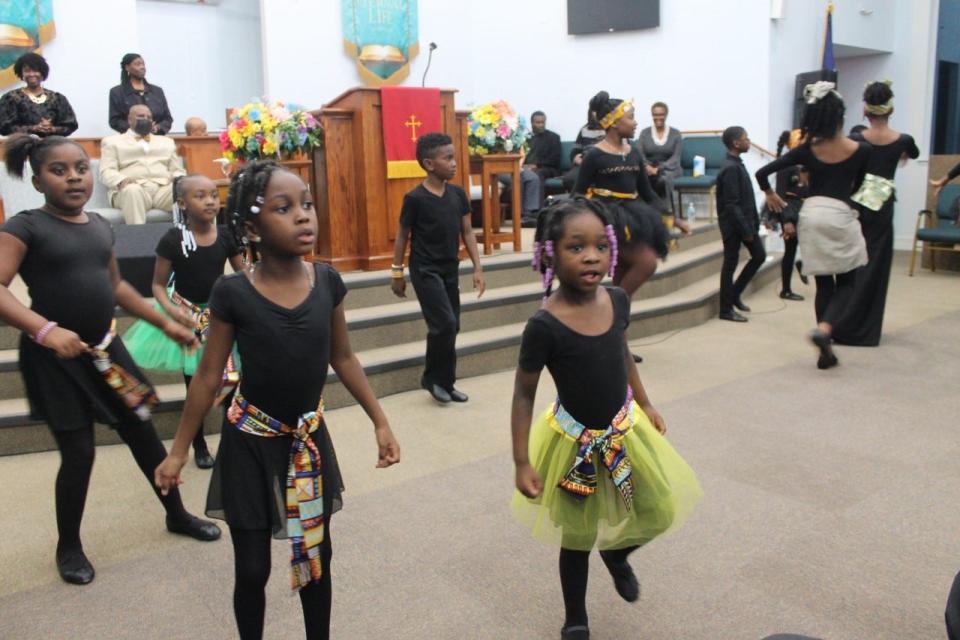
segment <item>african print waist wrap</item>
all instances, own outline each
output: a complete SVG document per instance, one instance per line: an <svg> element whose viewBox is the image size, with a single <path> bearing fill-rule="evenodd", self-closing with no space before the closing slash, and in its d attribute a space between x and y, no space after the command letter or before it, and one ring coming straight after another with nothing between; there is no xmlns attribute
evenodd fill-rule
<svg viewBox="0 0 960 640"><path fill-rule="evenodd" d="M320 554L325 532L324 525L323 490L320 453L311 436L320 426L322 420L323 402L322 397L316 410L300 415L296 427L289 426L267 415L245 400L238 390L227 413L229 422L245 433L263 437L292 437L291 449L286 482L286 528L291 548L291 588L295 590L321 580L322 572Z"/></svg>
<svg viewBox="0 0 960 640"><path fill-rule="evenodd" d="M94 365L104 378L107 383L121 399L137 416L141 421L149 421L151 414L151 410L158 402L157 395L151 386L141 381L123 368L112 361L107 350L109 346L116 337L116 319L114 319L109 330L101 342L91 348Z"/></svg>
<svg viewBox="0 0 960 640"><path fill-rule="evenodd" d="M169 297L173 303L184 307L191 312L194 323L194 332L201 344L205 343L209 333L210 319L210 311L209 307L204 308L184 298L172 288L169 292ZM213 406L220 404L239 383L240 375L231 349L223 372L220 385Z"/></svg>
<svg viewBox="0 0 960 640"><path fill-rule="evenodd" d="M622 438L632 425L630 421L632 390L628 389L625 402L608 427L604 429L591 429L581 424L562 407L558 398L554 404L552 420L556 428L576 440L579 446L572 467L558 483L559 487L579 499L583 499L595 493L597 489L597 474L595 458L607 469L614 485L621 496L627 509L631 510L634 490L631 464L627 456L626 445Z"/></svg>

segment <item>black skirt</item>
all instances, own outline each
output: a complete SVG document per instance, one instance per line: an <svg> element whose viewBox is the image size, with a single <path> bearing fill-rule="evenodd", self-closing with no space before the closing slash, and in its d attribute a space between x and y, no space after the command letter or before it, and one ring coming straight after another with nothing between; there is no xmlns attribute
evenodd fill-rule
<svg viewBox="0 0 960 640"><path fill-rule="evenodd" d="M653 249L660 258L666 257L669 250L670 235L669 231L663 222L662 215L640 199L630 199L594 196L594 200L602 202L610 214L613 226L617 234L618 243L622 245L633 244L643 244Z"/></svg>
<svg viewBox="0 0 960 640"><path fill-rule="evenodd" d="M64 432L86 428L97 422L116 428L122 425L138 424L142 422L107 383L95 366L90 355L85 354L72 359L60 359L53 350L37 344L26 335L22 333L19 346L19 363L32 418L46 422L53 432ZM116 337L107 349L112 361L145 384L151 385L129 355L120 337Z"/></svg>
<svg viewBox="0 0 960 640"><path fill-rule="evenodd" d="M291 437L265 437L243 432L227 420L224 414L221 438L210 483L205 511L207 516L226 521L231 528L242 530L271 530L276 539L286 539L286 481L291 449ZM324 421L311 436L320 453L325 521L342 507L343 484L334 448Z"/></svg>

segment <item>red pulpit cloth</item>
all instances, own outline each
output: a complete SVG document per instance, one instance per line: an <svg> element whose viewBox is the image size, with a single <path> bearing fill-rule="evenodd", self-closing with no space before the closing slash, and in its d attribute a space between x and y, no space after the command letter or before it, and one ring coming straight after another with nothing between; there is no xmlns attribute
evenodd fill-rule
<svg viewBox="0 0 960 640"><path fill-rule="evenodd" d="M436 88L392 87L381 87L381 93L384 140L388 178L400 178L423 177L425 173L416 161L416 140L425 133L442 132L440 104L440 90Z"/></svg>

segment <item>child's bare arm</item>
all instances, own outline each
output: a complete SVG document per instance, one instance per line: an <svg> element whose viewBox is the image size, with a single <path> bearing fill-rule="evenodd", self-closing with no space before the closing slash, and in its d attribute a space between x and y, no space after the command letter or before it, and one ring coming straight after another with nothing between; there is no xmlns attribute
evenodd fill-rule
<svg viewBox="0 0 960 640"><path fill-rule="evenodd" d="M400 461L400 450L399 445L393 435L386 417L349 342L344 310L342 302L334 309L331 326L331 347L330 364L345 387L357 400L373 423L378 445L378 460L377 467L387 467Z"/></svg>
<svg viewBox="0 0 960 640"><path fill-rule="evenodd" d="M461 216L461 231L465 247L474 267L473 282L475 290L478 292L478 298L483 295L485 288L485 283L475 235L473 231L470 214Z"/></svg>
<svg viewBox="0 0 960 640"><path fill-rule="evenodd" d="M662 434L666 433L667 428L664 420L653 406L648 397L641 381L638 370L625 336L624 343L624 359L627 367L628 377L628 382L633 393L634 399L651 421L656 429Z"/></svg>
<svg viewBox="0 0 960 640"><path fill-rule="evenodd" d="M186 326L191 326L193 323L186 311L173 303L170 299L167 293L167 283L169 282L172 269L172 264L170 260L158 255L156 258L154 272L151 287L154 298L169 316Z"/></svg>
<svg viewBox="0 0 960 640"><path fill-rule="evenodd" d="M233 346L235 334L234 326L219 319L216 315L211 315L209 333L199 365L190 385L173 444L167 457L155 471L155 484L164 494L181 483L180 472L187 460L190 445L200 427L204 418L211 408L222 380L223 370Z"/></svg>
<svg viewBox="0 0 960 640"><path fill-rule="evenodd" d="M529 458L529 435L533 414L533 404L535 400L536 390L541 371L531 372L518 368L515 377L515 383L511 414L511 427L516 478L515 479L517 489L527 497L534 498L542 492L542 481L535 469L531 466Z"/></svg>
<svg viewBox="0 0 960 640"><path fill-rule="evenodd" d="M171 318L166 317L151 305L126 281L120 277L119 270L115 254L110 259L109 270L115 297L119 306L133 315L150 323L159 328L171 339L185 346L198 346L194 332Z"/></svg>
<svg viewBox="0 0 960 640"><path fill-rule="evenodd" d="M410 232L410 227L406 226L402 222L399 224L395 242L393 264L397 267L402 266L406 251L407 244ZM405 280L402 276L402 269L398 270L392 268L391 279L391 288L395 295L399 297L406 297L405 292L406 284ZM393 277L394 271L401 277Z"/></svg>

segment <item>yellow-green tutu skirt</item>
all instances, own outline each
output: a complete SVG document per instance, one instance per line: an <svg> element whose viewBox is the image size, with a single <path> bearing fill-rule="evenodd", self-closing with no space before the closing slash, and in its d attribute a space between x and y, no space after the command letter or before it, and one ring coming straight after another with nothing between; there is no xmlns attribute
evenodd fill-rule
<svg viewBox="0 0 960 640"><path fill-rule="evenodd" d="M597 454L594 455L596 491L581 498L560 487L560 483L572 469L580 446L573 436L567 433L556 417L553 405L539 417L531 429L529 445L531 463L543 480L543 493L535 499L530 499L515 491L511 506L515 519L531 530L534 538L540 542L576 550L615 549L644 544L663 533L680 528L702 496L702 491L693 471L652 424L636 402L630 401L627 419L619 426L624 432L620 440L630 464L633 489L628 510L626 500Z"/></svg>

